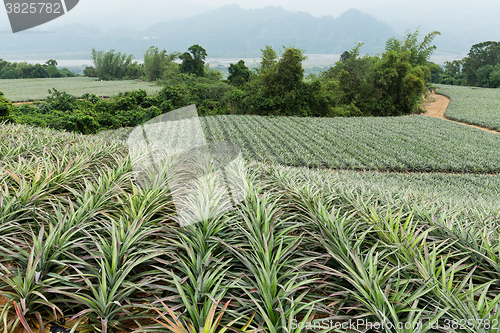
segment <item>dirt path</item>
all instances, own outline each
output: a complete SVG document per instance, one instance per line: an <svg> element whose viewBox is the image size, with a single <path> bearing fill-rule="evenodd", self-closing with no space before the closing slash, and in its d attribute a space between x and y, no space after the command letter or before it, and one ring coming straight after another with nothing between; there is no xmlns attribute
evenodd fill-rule
<svg viewBox="0 0 500 333"><path fill-rule="evenodd" d="M484 130L493 133L500 134L500 132L486 128L478 126L456 121L446 118L444 114L450 103L450 99L442 95L437 94L433 93L423 102L423 108L427 111L421 115L427 116L446 120L472 127Z"/></svg>
<svg viewBox="0 0 500 333"><path fill-rule="evenodd" d="M44 100L39 100L41 101L34 101L18 102L12 102L12 105L19 106L19 105L28 104L33 104L37 102L44 102ZM104 100L111 100L111 97L99 97L102 98ZM78 98L78 100L82 100L84 99Z"/></svg>

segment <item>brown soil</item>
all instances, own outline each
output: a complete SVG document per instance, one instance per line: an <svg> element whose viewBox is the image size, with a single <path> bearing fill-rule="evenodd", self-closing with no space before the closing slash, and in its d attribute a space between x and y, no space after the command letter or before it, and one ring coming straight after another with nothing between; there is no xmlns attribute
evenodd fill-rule
<svg viewBox="0 0 500 333"><path fill-rule="evenodd" d="M16 106L24 104L31 104L36 103L32 101L30 102L13 102L12 105L16 105Z"/></svg>
<svg viewBox="0 0 500 333"><path fill-rule="evenodd" d="M26 104L32 104L36 102L42 102L45 100L41 100L39 101L20 102L12 102L12 105L17 105L15 106ZM113 98L106 96L102 97L100 97L104 100L110 100ZM84 100L82 99L77 99L80 100Z"/></svg>
<svg viewBox="0 0 500 333"><path fill-rule="evenodd" d="M442 95L431 93L423 103L423 107L426 111L423 115L436 118L445 119L444 114L450 102L448 98Z"/></svg>
<svg viewBox="0 0 500 333"><path fill-rule="evenodd" d="M426 112L421 115L437 118L446 120L472 127L484 130L493 133L500 134L500 132L486 128L457 121L451 120L445 117L445 112L450 103L450 99L442 95L437 94L432 92L427 98L422 105Z"/></svg>

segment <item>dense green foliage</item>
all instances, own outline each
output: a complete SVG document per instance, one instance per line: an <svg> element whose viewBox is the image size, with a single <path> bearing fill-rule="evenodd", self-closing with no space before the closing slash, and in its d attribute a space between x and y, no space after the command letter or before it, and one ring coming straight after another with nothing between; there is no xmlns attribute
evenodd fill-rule
<svg viewBox="0 0 500 333"><path fill-rule="evenodd" d="M83 72L84 76L92 78L94 77L98 77L99 75L99 73L97 69L92 66L86 66Z"/></svg>
<svg viewBox="0 0 500 333"><path fill-rule="evenodd" d="M79 99L66 93L53 89L45 101L19 105L13 108L14 120L20 123L88 134L97 132L101 130L136 126L163 113L181 106L177 90L173 89L165 89L156 96L148 96L146 90L140 90L118 94L113 100L105 100L93 94L85 94Z"/></svg>
<svg viewBox="0 0 500 333"><path fill-rule="evenodd" d="M179 57L182 61L180 68L181 73L189 74L193 74L196 76L200 77L204 76L205 61L207 54L205 49L199 45L196 44L188 48L189 52L185 52L181 55Z"/></svg>
<svg viewBox="0 0 500 333"><path fill-rule="evenodd" d="M126 79L133 79L143 77L143 65L140 65L136 62L131 62L134 58L133 55L122 54L113 50L106 52L92 49L91 55L99 78L103 80Z"/></svg>
<svg viewBox="0 0 500 333"><path fill-rule="evenodd" d="M425 36L423 42L418 42L418 31L408 34L403 41L393 38L387 40L386 51L380 56L359 56L360 48L363 44L358 44L353 50L344 53L338 63L321 75L326 80L333 80L338 83L338 93L340 105L350 105L353 115L393 116L408 114L419 111L419 106L425 90L426 80L430 73L429 59L436 46L429 45L438 32L432 32Z"/></svg>
<svg viewBox="0 0 500 333"><path fill-rule="evenodd" d="M161 51L156 47L151 46L145 53L144 56L144 66L145 76L148 81L153 81L157 80L161 78L165 75L169 75L177 70L177 64L173 62L181 55L176 52L167 54L166 50Z"/></svg>
<svg viewBox="0 0 500 333"><path fill-rule="evenodd" d="M304 80L304 70L301 63L305 58L301 50L294 48L285 48L283 53L279 59L273 49L267 46L263 51L263 55L261 65L256 74L251 77L249 84L242 87L243 93L238 113L245 114L298 116L323 116L327 115L332 105L336 105L332 91L327 91L327 86L317 79L309 80Z"/></svg>
<svg viewBox="0 0 500 333"><path fill-rule="evenodd" d="M0 92L0 122L13 119L11 114L12 110L12 103L6 98L2 92Z"/></svg>
<svg viewBox="0 0 500 333"><path fill-rule="evenodd" d="M65 68L61 69L61 70L57 68L57 63L54 59L49 60L44 64L32 64L25 62L16 63L16 62L11 63L7 61L0 59L0 79L16 79L39 78L51 78L74 77L75 74Z"/></svg>
<svg viewBox="0 0 500 333"><path fill-rule="evenodd" d="M251 73L250 71L243 60L239 60L237 64L230 64L229 68L228 69L229 77L228 75L228 80L231 85L240 86L244 84L249 81L249 80Z"/></svg>
<svg viewBox="0 0 500 333"><path fill-rule="evenodd" d="M478 88L443 85L438 85L438 93L445 95L451 99L450 104L444 115L450 119L500 131L500 92L498 89Z"/></svg>
<svg viewBox="0 0 500 333"><path fill-rule="evenodd" d="M248 329L272 333L290 332L301 333L343 331L330 324L363 318L365 323L383 323L397 327L408 323L422 328L397 332L428 331L444 333L451 323L462 323L467 329L452 329L458 333L487 333L500 316L497 310L500 300L498 274L500 206L497 201L479 200L475 192L498 195L499 176L402 175L394 182L395 175L385 174L336 173L265 165L250 164L246 181L248 194L244 201L223 215L181 228L171 195L162 184L144 190L135 183L126 147L108 137L88 136L16 125L1 125L0 155L2 160L0 179L0 294L7 302L0 306L0 322L7 331L25 325L33 329L65 317L69 328L105 333L133 329L157 316L155 307L171 321L181 320L192 325L194 333L211 323L214 313L210 310L218 299L228 306L219 319L221 324L241 328L248 322ZM444 187L441 196L418 190L422 181ZM469 183L457 194L448 183L459 179ZM390 181L395 185L381 188L378 179ZM143 327L143 331L162 332L157 326ZM158 297L173 312L169 313L158 303Z"/></svg>
<svg viewBox="0 0 500 333"><path fill-rule="evenodd" d="M207 52L197 44L190 47L189 51L180 56L182 62L179 66L172 61L175 55L168 58L165 51L160 52L155 48L150 48L147 55L152 68L156 68L150 79L162 77L161 83L167 87L178 86L185 105L196 104L202 115L227 114L243 114L293 116L393 116L418 112L430 69L429 58L436 47L430 45L437 32L430 33L419 43L417 31L407 35L403 42L392 37L387 43L386 52L381 56L358 56L361 44L344 54L348 55L319 77L312 75L305 77L302 63L305 58L304 51L294 47L285 47L280 55L270 46L263 48L260 66L252 73L241 59L237 64L230 64L228 81L222 81L220 73L203 65ZM161 70L161 62L168 63L170 69L166 72Z"/></svg>
<svg viewBox="0 0 500 333"><path fill-rule="evenodd" d="M418 41L419 31L407 35L403 41L393 38L388 40L385 52L380 56L359 56L362 44L358 44L353 50L344 53L341 60L318 77L312 76L305 77L302 62L305 58L302 50L292 47L285 48L280 56L269 46L262 50L262 58L260 66L250 77L249 84L231 83L243 91L241 101L238 105L239 113L263 115L330 116L394 116L418 112L422 97L425 91L426 81L430 75L430 66L429 59L436 46L429 45L438 32L433 32L424 37L422 42ZM237 68L234 64L233 71Z"/></svg>
<svg viewBox="0 0 500 333"><path fill-rule="evenodd" d="M488 41L473 45L470 50L467 57L461 60L456 60L445 63L444 68L435 67L434 70L433 82L443 84L473 86L489 88L495 88L500 87L500 42Z"/></svg>
<svg viewBox="0 0 500 333"><path fill-rule="evenodd" d="M388 40L386 44L386 50L391 50L398 53L409 52L408 61L414 66L426 66L430 60L433 53L437 47L434 45L430 45L435 37L442 34L440 32L436 31L429 33L425 36L421 43L418 39L420 33L418 29L414 32L408 33L403 41L398 40L397 38L393 37Z"/></svg>

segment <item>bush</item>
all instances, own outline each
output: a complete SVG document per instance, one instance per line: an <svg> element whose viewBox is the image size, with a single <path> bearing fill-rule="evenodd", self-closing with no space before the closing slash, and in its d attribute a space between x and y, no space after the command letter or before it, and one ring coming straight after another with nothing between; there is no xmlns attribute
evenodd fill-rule
<svg viewBox="0 0 500 333"><path fill-rule="evenodd" d="M158 96L148 96L145 90L140 90L119 94L114 100L104 100L93 94L85 94L79 99L75 96L53 89L45 102L39 102L32 104L25 104L14 107L14 112L17 119L21 123L86 134L94 134L101 130L137 126L165 112L159 107L166 108L167 104L173 102L160 100ZM176 98L175 90L165 89L162 96ZM169 104L168 108L173 108L173 104Z"/></svg>
<svg viewBox="0 0 500 333"><path fill-rule="evenodd" d="M12 109L12 103L5 97L4 96L3 92L0 92L0 121L6 121L4 120L12 121L12 113L11 115Z"/></svg>
<svg viewBox="0 0 500 333"><path fill-rule="evenodd" d="M78 100L75 96L68 94L65 92L61 92L55 88L49 91L48 90L49 94L46 100L47 104L49 104L51 109L62 111L71 111L78 108L79 105Z"/></svg>
<svg viewBox="0 0 500 333"><path fill-rule="evenodd" d="M347 105L343 105L335 107L331 107L329 111L326 116L329 117L350 117L363 116L363 112L357 108L354 104L351 104Z"/></svg>
<svg viewBox="0 0 500 333"><path fill-rule="evenodd" d="M98 73L97 69L91 66L87 66L84 70L83 72L84 76L89 77L98 77L99 73Z"/></svg>

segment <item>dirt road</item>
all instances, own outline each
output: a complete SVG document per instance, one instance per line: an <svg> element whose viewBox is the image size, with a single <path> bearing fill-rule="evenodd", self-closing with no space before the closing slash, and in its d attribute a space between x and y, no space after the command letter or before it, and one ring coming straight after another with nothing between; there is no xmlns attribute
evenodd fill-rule
<svg viewBox="0 0 500 333"><path fill-rule="evenodd" d="M423 108L427 111L421 115L431 117L443 119L468 126L480 129L494 133L500 134L500 132L486 128L478 126L456 121L448 119L444 116L445 112L448 107L450 102L449 98L438 94L433 93L423 102Z"/></svg>

